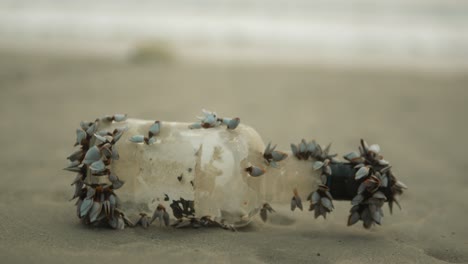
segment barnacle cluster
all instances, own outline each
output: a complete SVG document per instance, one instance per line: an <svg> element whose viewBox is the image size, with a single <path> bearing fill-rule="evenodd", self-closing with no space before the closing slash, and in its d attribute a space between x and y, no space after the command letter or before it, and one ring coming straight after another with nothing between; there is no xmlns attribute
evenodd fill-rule
<svg viewBox="0 0 468 264"><path fill-rule="evenodd" d="M383 216L382 207L386 200L392 213L394 201L398 206L400 206L395 196L403 194L403 189L407 188L405 184L397 180L391 170L391 166L389 162L383 159L383 157L380 153L380 145L374 144L369 146L366 141L361 139L361 146L359 146L359 153L351 152L344 156L347 161L353 165L356 171L354 178L359 184L356 195L351 202L352 206L348 220L348 225L352 225L362 219L364 228L369 228L374 224L380 224Z"/></svg>
<svg viewBox="0 0 468 264"><path fill-rule="evenodd" d="M393 203L395 203L399 206L396 196L401 195L407 187L401 182L397 180L392 172L390 163L384 159L380 153L380 149L379 145L375 144L369 146L366 141L361 139L361 146L359 146L359 152L351 152L343 156L346 162L342 162L335 158L336 154L329 154L331 143L324 150L319 144L314 141L307 143L304 139L297 145L291 143L291 148L295 157L300 160L307 160L312 157L313 163L313 169L319 171L322 184L319 185L317 190L309 194L307 198L310 203L309 211L315 211L315 218L322 216L324 217L334 209L331 188L338 192L335 183L331 182L332 178L337 176L339 169L351 167L352 175L342 175L339 177L352 177L354 183L346 183L352 190L352 196L347 200L351 200L352 207L348 219L348 225L352 225L362 219L364 228L369 228L374 224L380 224L383 216L382 207L385 202L387 202L392 213ZM291 200L293 210L293 205L298 199L296 193Z"/></svg>
<svg viewBox="0 0 468 264"><path fill-rule="evenodd" d="M226 125L227 129L233 130L234 129L240 124L240 118L237 117L233 118L224 118L218 117L216 113L203 109L202 112L204 116L196 118L200 120L199 121L194 123L189 126L190 129L211 128L217 127L222 125Z"/></svg>
<svg viewBox="0 0 468 264"><path fill-rule="evenodd" d="M119 207L119 201L113 190L120 188L124 183L108 168L112 161L119 159L119 155L116 149L115 145L119 140L126 129L124 128L117 128L112 131L103 130L98 132L98 128L101 123L120 122L125 121L128 116L122 114L118 114L111 116L107 116L97 119L93 122L80 122L80 128L76 130L76 141L74 145L80 147L67 158L71 163L65 170L78 173L72 183L75 187L75 191L71 200L78 198L76 203L78 216L84 224L103 225L107 225L115 229L122 229L126 226L132 226L132 222ZM107 177L108 181L95 180L89 179L92 177Z"/></svg>
<svg viewBox="0 0 468 264"><path fill-rule="evenodd" d="M276 149L277 144L272 147L271 146L271 142L269 142L264 151L263 156L264 159L266 164L273 167L278 167L277 162L279 162L287 158L288 156L289 155L285 153L277 150Z"/></svg>
<svg viewBox="0 0 468 264"><path fill-rule="evenodd" d="M156 137L160 132L161 126L161 122L159 121L155 121L150 127L148 132L148 136L140 135L134 135L129 139L131 142L138 143L144 143L148 145L154 144L156 141Z"/></svg>
<svg viewBox="0 0 468 264"><path fill-rule="evenodd" d="M331 164L340 162L335 158L338 154L330 154L331 147L331 143L324 148L314 140L308 143L303 138L300 143L296 145L291 143L291 149L294 156L300 160L309 160L310 157L314 161L313 165L313 169L321 172L321 180L322 184L320 184L317 190L309 194L307 200L310 201L309 211L315 211L315 218L322 216L326 219L326 214L331 212L334 208L332 200L333 200L332 196L329 191L329 187L327 185L328 177L332 175ZM298 200L294 196L291 200Z"/></svg>
<svg viewBox="0 0 468 264"><path fill-rule="evenodd" d="M265 222L266 222L268 217L268 213L275 213L276 211L272 208L270 204L266 203L265 202L259 210L261 219ZM250 213L253 215L256 214L258 210L254 210Z"/></svg>
<svg viewBox="0 0 468 264"><path fill-rule="evenodd" d="M278 167L277 161L278 162L285 160L288 156L288 154L281 151L276 150L276 146L275 144L272 148L271 146L271 142L269 142L264 151L262 155L264 160L267 165L276 168ZM255 165L250 165L249 167L245 168L245 170L249 175L253 177L257 177L263 175L266 171L266 169Z"/></svg>
<svg viewBox="0 0 468 264"><path fill-rule="evenodd" d="M178 200L172 200L170 206L173 212L173 216L177 219L175 222L171 224L169 215L165 207L161 204L159 204L151 217L144 213L140 213L140 219L136 223L136 225L139 225L146 229L157 219L162 226L163 222L165 226L171 226L177 228L185 228L192 227L190 228L211 227L217 227L229 230L235 231L234 227L212 219L208 216L204 216L199 218L195 217L194 200L186 200L181 198ZM167 194L165 200L169 200Z"/></svg>

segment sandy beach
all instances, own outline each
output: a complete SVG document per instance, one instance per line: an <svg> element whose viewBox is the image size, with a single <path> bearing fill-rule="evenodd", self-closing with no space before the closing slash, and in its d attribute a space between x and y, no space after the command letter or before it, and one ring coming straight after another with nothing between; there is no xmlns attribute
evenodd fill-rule
<svg viewBox="0 0 468 264"><path fill-rule="evenodd" d="M61 56L3 51L0 55L0 146L0 255L3 263L283 263L468 263L468 184L466 154L468 127L468 74L392 71L350 70L307 66L219 64L140 64L106 58ZM173 121L192 121L202 108L240 117L244 123L255 127L265 141L274 140L280 149L288 149L291 142L298 142L301 138L314 139L324 143L333 142L333 150L342 155L357 148L360 137L381 145L384 157L392 163L395 174L410 187L401 198L402 210L395 209L392 216L385 206L383 225L366 231L360 224L347 228L346 221L350 204L346 202L335 202L336 210L325 220L315 220L310 212L289 212L287 205L276 207L278 213L266 224L257 219L249 227L233 232L216 229L177 230L153 225L149 229L131 228L121 231L84 227L76 217L74 203L69 201L73 188L70 184L74 175L61 170L67 165L66 157L72 150L75 129L81 120L91 120L104 114L125 113L132 117Z"/></svg>

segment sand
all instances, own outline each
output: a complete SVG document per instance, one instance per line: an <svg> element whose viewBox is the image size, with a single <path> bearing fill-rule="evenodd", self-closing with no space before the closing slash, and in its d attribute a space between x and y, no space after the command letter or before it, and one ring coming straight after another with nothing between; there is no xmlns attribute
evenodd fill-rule
<svg viewBox="0 0 468 264"><path fill-rule="evenodd" d="M468 181L466 164L468 97L468 76L463 74L350 70L301 66L261 66L198 64L139 65L117 60L97 58L24 54L4 51L0 53L0 146L0 255L3 263L166 263L453 263L468 262ZM310 212L289 212L286 205L277 207L278 212L266 225L257 219L252 225L236 233L217 229L177 230L152 226L147 230L136 228L119 231L83 227L76 218L73 203L68 201L72 193L71 181L74 175L61 170L68 162L64 159L72 149L75 129L81 120L91 120L100 115L122 112L138 118L183 121L192 121L202 108L241 117L242 122L255 127L266 141L274 140L281 149L287 149L290 142L297 142L303 137L325 143L332 141L334 150L341 154L357 148L359 138L364 137L370 143L379 143L387 160L392 162L396 175L410 187L401 200L402 210L395 210L391 216L386 207L383 225L365 231L361 225L346 227L346 219L350 206L349 202L335 202L336 209L327 220L314 220Z"/></svg>

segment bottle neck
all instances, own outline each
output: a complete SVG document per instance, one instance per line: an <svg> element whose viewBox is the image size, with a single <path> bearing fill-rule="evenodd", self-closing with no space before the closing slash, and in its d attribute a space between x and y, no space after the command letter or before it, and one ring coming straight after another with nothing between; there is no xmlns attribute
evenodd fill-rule
<svg viewBox="0 0 468 264"><path fill-rule="evenodd" d="M314 160L298 160L292 153L288 153L288 158L278 163L278 168L268 167L267 172L264 176L268 177L266 181L265 196L265 200L275 203L279 203L290 202L294 189L297 189L300 196L305 197L309 194L317 189L319 184L322 184L321 176L319 171L313 169ZM332 175L328 176L326 185L330 188L330 192L335 200L350 200L356 195L359 184L354 180L355 170L351 164L345 163L336 163L331 165Z"/></svg>
<svg viewBox="0 0 468 264"><path fill-rule="evenodd" d="M278 169L270 166L267 169L267 173L262 177L267 177L266 181L265 195L264 200L275 203L289 203L293 194L293 190L297 189L299 196L306 197L311 192L315 190L321 182L319 172L313 169L313 162L311 161L298 160L292 153L288 153L288 158L278 163Z"/></svg>

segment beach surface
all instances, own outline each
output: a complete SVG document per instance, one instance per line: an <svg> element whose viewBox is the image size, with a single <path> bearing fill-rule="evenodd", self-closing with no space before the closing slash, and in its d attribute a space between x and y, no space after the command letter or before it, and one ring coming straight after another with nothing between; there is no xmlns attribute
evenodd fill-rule
<svg viewBox="0 0 468 264"><path fill-rule="evenodd" d="M0 255L3 263L278 263L468 263L468 184L466 154L468 127L468 74L451 73L340 69L314 66L257 65L198 63L140 64L118 59L1 51L0 56L0 170ZM73 189L70 184L74 175L63 170L75 139L75 131L81 120L92 120L105 114L126 113L131 117L144 119L191 122L203 107L228 116L239 116L243 123L255 127L265 141L274 141L280 149L289 150L289 143L314 139L323 144L333 142L333 150L341 155L357 149L360 137L381 146L384 157L392 163L394 174L410 187L400 200L403 210L395 209L392 216L385 206L383 224L366 231L360 224L350 227L346 226L350 202L335 202L336 209L326 220L313 218L311 212L290 212L285 204L276 208L278 212L266 224L257 219L249 226L236 232L213 229L197 229L179 230L152 225L149 229L131 228L119 231L86 227L80 224L75 214L74 202L69 202Z"/></svg>

